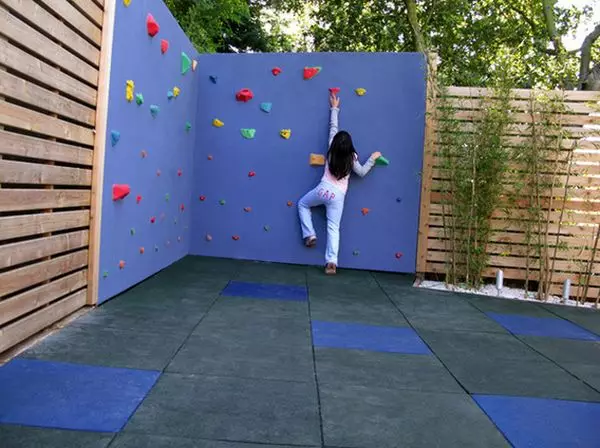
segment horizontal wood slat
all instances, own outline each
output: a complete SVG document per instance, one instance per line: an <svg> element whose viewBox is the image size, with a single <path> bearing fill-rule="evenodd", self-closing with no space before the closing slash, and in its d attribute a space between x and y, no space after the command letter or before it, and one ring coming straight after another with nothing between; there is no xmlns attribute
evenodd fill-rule
<svg viewBox="0 0 600 448"><path fill-rule="evenodd" d="M50 209L56 209L74 207L82 207L90 205L91 193L89 189L83 190L50 190L16 189L0 189L0 210L7 211L24 211Z"/></svg>
<svg viewBox="0 0 600 448"><path fill-rule="evenodd" d="M68 74L63 72L47 63L9 43L3 42L0 46L0 63L11 69L54 89L88 104L94 106L97 100L97 92L94 88L89 86Z"/></svg>
<svg viewBox="0 0 600 448"><path fill-rule="evenodd" d="M48 136L75 142L80 144L93 146L94 136L93 129L84 127L38 112L0 100L0 125L8 126Z"/></svg>
<svg viewBox="0 0 600 448"><path fill-rule="evenodd" d="M5 272L0 274L0 298L12 293L37 285L51 279L85 267L87 263L88 250L80 250L80 251L52 259Z"/></svg>
<svg viewBox="0 0 600 448"><path fill-rule="evenodd" d="M479 110L485 108L488 103L479 97L475 98L448 97L441 101L440 102L439 108L451 108L457 110ZM588 114L597 112L597 109L586 103L582 102L566 102L562 104L566 113L579 114ZM530 111L530 101L526 100L511 100L509 103L511 110L520 111Z"/></svg>
<svg viewBox="0 0 600 448"><path fill-rule="evenodd" d="M79 309L85 306L86 294L86 290L84 289L71 295L66 298L40 310L22 319L4 327L0 327L0 352L4 351L51 325L55 322L73 313Z"/></svg>
<svg viewBox="0 0 600 448"><path fill-rule="evenodd" d="M101 44L102 34L100 27L87 18L68 1L64 0L37 0L52 10L66 22L67 22L84 36L88 37L99 49Z"/></svg>
<svg viewBox="0 0 600 448"><path fill-rule="evenodd" d="M83 270L58 279L25 292L16 296L0 301L0 326L5 324L19 317L29 313L45 305L86 286L87 282L87 271Z"/></svg>
<svg viewBox="0 0 600 448"><path fill-rule="evenodd" d="M61 231L85 227L89 227L89 210L79 210L62 212L58 211L47 213L0 217L0 241L26 237L30 237L46 233Z"/></svg>
<svg viewBox="0 0 600 448"><path fill-rule="evenodd" d="M87 246L88 242L89 234L88 230L83 230L70 233L62 234L24 241L0 246L0 269L2 269L46 257L69 251Z"/></svg>
<svg viewBox="0 0 600 448"><path fill-rule="evenodd" d="M75 168L42 164L23 162L4 160L0 160L0 183L9 184L25 184L66 185L87 186L91 186L91 170L87 169Z"/></svg>
<svg viewBox="0 0 600 448"><path fill-rule="evenodd" d="M94 23L100 27L102 27L103 23L103 10L92 0L71 0L83 13L85 15L91 19Z"/></svg>
<svg viewBox="0 0 600 448"><path fill-rule="evenodd" d="M579 101L584 102L592 101L596 102L599 100L597 92L587 91L549 91L522 89L512 89L511 94L514 98L525 99L531 98L532 95L544 95L550 98L561 98L566 101L573 102ZM445 94L450 97L452 96L459 97L494 97L494 89L470 87L458 87L452 86L447 88Z"/></svg>
<svg viewBox="0 0 600 448"><path fill-rule="evenodd" d="M99 63L100 52L98 48L93 45L53 15L32 0L1 0L2 3L12 10L16 12L37 27L59 41L64 46L68 48L90 63L97 67Z"/></svg>

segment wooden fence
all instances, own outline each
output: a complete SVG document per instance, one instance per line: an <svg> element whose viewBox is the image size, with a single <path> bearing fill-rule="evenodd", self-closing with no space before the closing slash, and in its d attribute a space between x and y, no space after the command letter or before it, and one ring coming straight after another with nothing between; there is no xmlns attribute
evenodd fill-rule
<svg viewBox="0 0 600 448"><path fill-rule="evenodd" d="M577 294L579 285L584 283L583 267L592 259L596 233L600 222L600 142L593 140L599 131L593 127L600 124L596 102L600 101L600 92L584 92L568 91L563 94L567 113L561 114L562 127L569 133L570 137L562 141L563 150L575 149L571 161L561 169L562 179L569 173L568 191L565 202L565 214L554 208L566 197L562 188L554 189L554 206L550 211L550 230L552 242L559 231L560 250L556 250L555 272L551 281L550 293L561 295L563 280L570 279L573 285L571 294ZM443 223L442 197L443 193L442 183L447 180L440 158L440 126L435 121L435 111L442 102L435 98L430 86L423 175L422 200L417 271L422 274L439 274L443 279L449 250ZM493 214L492 221L493 234L486 250L490 256L488 266L484 272L485 277L494 277L498 268L503 270L505 279L525 280L526 268L525 232L518 222L524 211L516 205L507 205ZM474 123L482 116L482 98L491 96L491 90L477 88L449 87L445 93L445 106L453 109L453 118L459 121L459 132L473 132ZM529 111L530 99L534 92L527 90L513 90L511 104L511 123L506 138L508 144L514 146L529 138L531 118ZM600 286L600 243L591 271L596 274L591 276L586 298L596 300ZM536 281L539 277L539 271L530 261L529 266L534 266L529 276L530 280ZM504 188L506 194L514 189L507 178Z"/></svg>
<svg viewBox="0 0 600 448"><path fill-rule="evenodd" d="M108 0L0 0L0 353L94 300L88 297L88 265L97 229L90 227L94 154L100 142L95 137L97 106L107 93L98 90L101 67L101 51L105 16L103 3L113 3Z"/></svg>

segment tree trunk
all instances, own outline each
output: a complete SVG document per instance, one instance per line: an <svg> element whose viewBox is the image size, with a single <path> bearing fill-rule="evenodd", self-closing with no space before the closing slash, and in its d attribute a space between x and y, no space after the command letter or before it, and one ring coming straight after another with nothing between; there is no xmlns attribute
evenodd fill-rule
<svg viewBox="0 0 600 448"><path fill-rule="evenodd" d="M406 5L407 9L408 20L410 25L413 32L413 36L415 44L415 50L418 52L426 52L423 36L418 21L417 15L416 0L404 0Z"/></svg>
<svg viewBox="0 0 600 448"><path fill-rule="evenodd" d="M561 40L559 35L556 29L554 13L554 7L557 0L543 0L543 8L547 31L550 39L553 43L553 46L556 53L558 55L562 52L563 48Z"/></svg>
<svg viewBox="0 0 600 448"><path fill-rule="evenodd" d="M579 75L579 89L592 90L600 90L600 65L596 64L596 65L590 74L591 52L592 46L596 40L600 37L600 24L597 24L590 34L587 35L582 44L581 49L581 55Z"/></svg>

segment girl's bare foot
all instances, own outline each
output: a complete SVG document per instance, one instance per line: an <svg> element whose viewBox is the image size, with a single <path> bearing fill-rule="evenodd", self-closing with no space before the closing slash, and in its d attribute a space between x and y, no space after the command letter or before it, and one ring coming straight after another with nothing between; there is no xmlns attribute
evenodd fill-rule
<svg viewBox="0 0 600 448"><path fill-rule="evenodd" d="M325 269L325 273L328 275L335 275L336 273L336 265L333 263L327 263Z"/></svg>
<svg viewBox="0 0 600 448"><path fill-rule="evenodd" d="M311 248L315 247L317 242L317 238L313 236L305 238L305 246L309 248Z"/></svg>

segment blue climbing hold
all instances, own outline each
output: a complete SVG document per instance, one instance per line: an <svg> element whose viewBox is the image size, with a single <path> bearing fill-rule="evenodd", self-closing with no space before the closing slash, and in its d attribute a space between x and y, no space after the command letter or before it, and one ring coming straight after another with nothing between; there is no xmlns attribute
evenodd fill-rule
<svg viewBox="0 0 600 448"><path fill-rule="evenodd" d="M272 103L268 102L264 102L260 104L260 109L263 111L269 114L272 108Z"/></svg>
<svg viewBox="0 0 600 448"><path fill-rule="evenodd" d="M117 144L120 138L120 132L115 130L111 131L111 143L113 147Z"/></svg>
<svg viewBox="0 0 600 448"><path fill-rule="evenodd" d="M160 110L159 106L155 105L151 105L150 107L150 111L153 118L155 118L158 114Z"/></svg>
<svg viewBox="0 0 600 448"><path fill-rule="evenodd" d="M401 201L402 203L402 198L398 197L397 199L396 197L396 202L400 203Z"/></svg>
<svg viewBox="0 0 600 448"><path fill-rule="evenodd" d="M173 98L174 96L174 95L172 91L168 91L167 96L169 100Z"/></svg>
<svg viewBox="0 0 600 448"><path fill-rule="evenodd" d="M213 84L216 84L218 79L219 78L215 75L209 75L209 78Z"/></svg>

